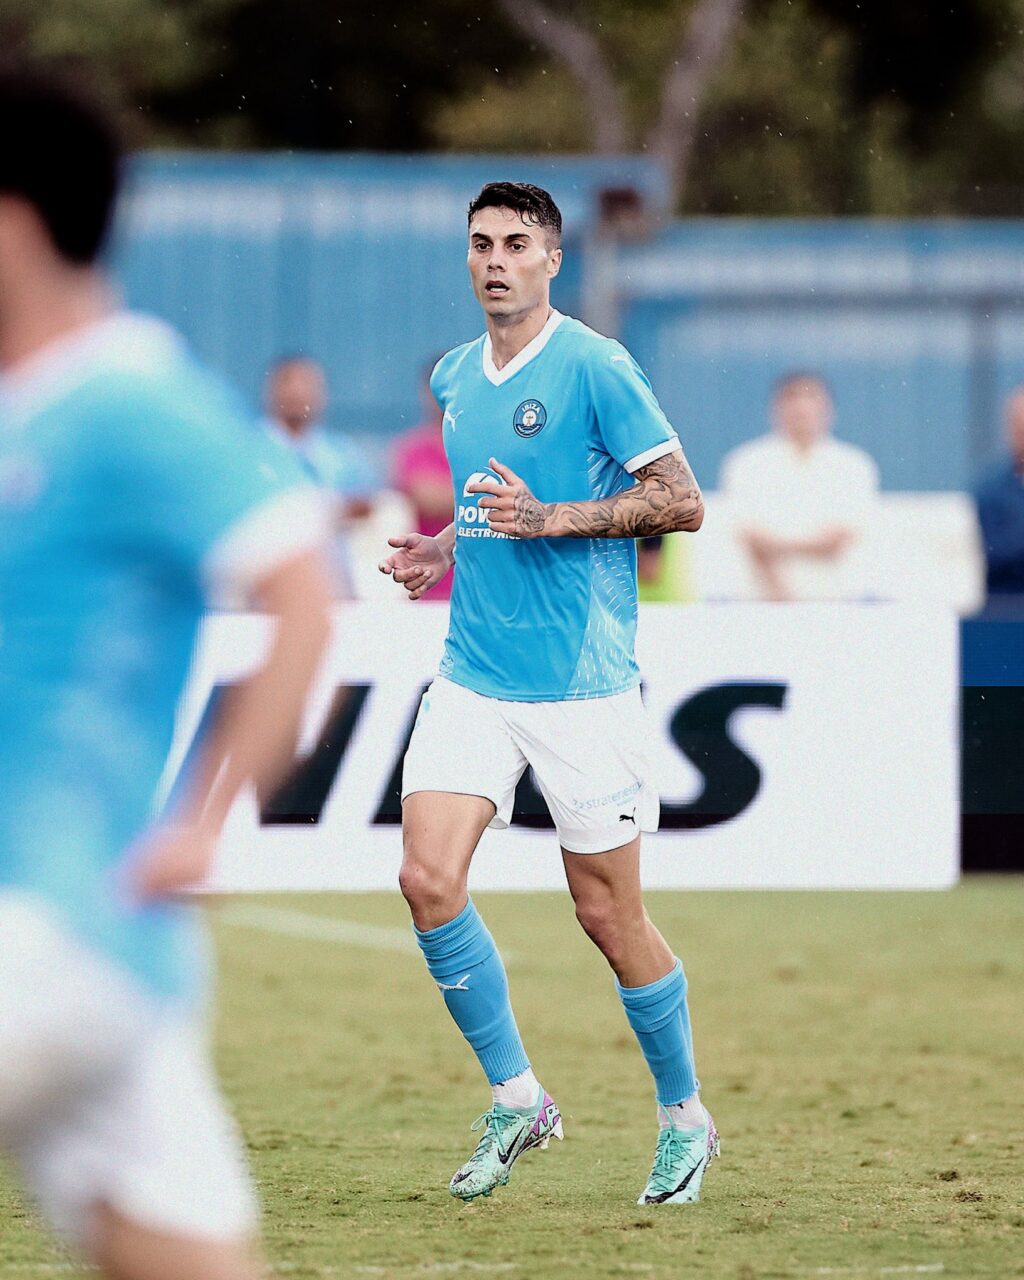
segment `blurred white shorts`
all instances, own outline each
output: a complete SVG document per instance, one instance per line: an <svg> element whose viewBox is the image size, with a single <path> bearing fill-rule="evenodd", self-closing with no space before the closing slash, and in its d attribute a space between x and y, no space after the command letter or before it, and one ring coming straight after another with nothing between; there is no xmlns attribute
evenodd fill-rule
<svg viewBox="0 0 1024 1280"><path fill-rule="evenodd" d="M511 820L515 789L526 767L531 767L555 825L561 846L573 854L603 853L631 842L642 831L657 831L660 807L658 793L651 779L646 749L646 716L639 688L608 697L556 702L516 702L489 698L438 676L424 694L404 764L402 798L420 790L479 795L492 801L497 811L489 826L504 829Z"/></svg>
<svg viewBox="0 0 1024 1280"><path fill-rule="evenodd" d="M250 1236L257 1224L257 1208L237 1133L220 1097L208 1061L204 1030L197 1020L164 1010L114 964L73 937L42 899L0 889L0 1145L13 1154L29 1187L55 1228L88 1246L94 1206L102 1202L140 1226L158 1232L226 1242Z"/></svg>

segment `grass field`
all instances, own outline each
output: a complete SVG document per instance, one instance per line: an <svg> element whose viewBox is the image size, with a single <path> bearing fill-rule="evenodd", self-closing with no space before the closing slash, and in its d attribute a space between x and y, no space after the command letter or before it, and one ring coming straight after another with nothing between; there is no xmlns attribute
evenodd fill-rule
<svg viewBox="0 0 1024 1280"><path fill-rule="evenodd" d="M474 1061L457 1036L412 944L398 895L277 898L216 909L222 973L217 1057L263 1192L267 1246L276 1271L295 1277L501 1276L511 1280L623 1277L764 1279L821 1276L1024 1277L1024 885L992 878L936 894L651 894L649 908L686 963L704 1092L722 1135L723 1158L711 1168L700 1205L655 1210L636 1207L655 1137L651 1086L602 961L575 926L567 895L478 895L477 902L506 950L518 1018L535 1067L565 1114L566 1142L522 1159L505 1191L466 1207L448 1196L446 1180L476 1140L467 1127L489 1102ZM55 1275L68 1267L6 1180L0 1180L0 1278Z"/></svg>

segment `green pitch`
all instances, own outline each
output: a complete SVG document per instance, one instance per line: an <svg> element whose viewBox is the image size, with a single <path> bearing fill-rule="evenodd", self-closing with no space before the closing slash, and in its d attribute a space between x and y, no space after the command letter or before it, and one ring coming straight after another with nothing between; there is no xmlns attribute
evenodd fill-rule
<svg viewBox="0 0 1024 1280"><path fill-rule="evenodd" d="M265 1201L265 1235L275 1271L293 1277L505 1277L509 1280L627 1277L762 1280L803 1277L1024 1277L1024 894L1020 880L990 880L935 894L650 894L651 915L685 958L704 1094L722 1134L723 1156L709 1171L700 1205L659 1210L636 1207L655 1139L651 1085L601 959L577 929L567 895L479 895L477 901L510 960L510 979L521 1029L538 1073L564 1110L566 1142L523 1158L505 1191L467 1206L449 1197L446 1180L476 1142L468 1125L488 1105L487 1091L413 948L398 895L277 898L223 906L215 912L222 971L218 1055L225 1085L245 1133ZM22 1209L9 1181L0 1181L0 1279L66 1274L61 1256Z"/></svg>

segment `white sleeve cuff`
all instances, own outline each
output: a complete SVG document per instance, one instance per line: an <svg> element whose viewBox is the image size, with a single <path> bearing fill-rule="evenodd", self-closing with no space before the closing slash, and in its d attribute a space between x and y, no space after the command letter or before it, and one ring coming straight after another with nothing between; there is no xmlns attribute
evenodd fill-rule
<svg viewBox="0 0 1024 1280"><path fill-rule="evenodd" d="M676 439L662 442L635 456L624 464L624 469L633 474L642 467L664 456L681 450L680 440Z"/></svg>
<svg viewBox="0 0 1024 1280"><path fill-rule="evenodd" d="M333 504L320 490L304 486L288 490L249 511L227 529L205 556L202 571L206 594L211 603L229 602L235 606L248 601L257 583L283 564L303 552L326 547L333 523Z"/></svg>

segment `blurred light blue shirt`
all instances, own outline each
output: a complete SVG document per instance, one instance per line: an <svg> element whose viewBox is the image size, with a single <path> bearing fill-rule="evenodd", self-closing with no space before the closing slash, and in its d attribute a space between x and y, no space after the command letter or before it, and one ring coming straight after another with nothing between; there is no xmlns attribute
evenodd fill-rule
<svg viewBox="0 0 1024 1280"><path fill-rule="evenodd" d="M42 896L76 934L135 975L144 986L161 997L186 1000L201 991L202 955L189 908L178 905L139 906L128 900L120 876L127 850L149 822L206 595L219 582L256 578L301 544L322 537L309 487L292 457L254 432L239 403L220 381L197 365L173 332L156 321L121 313L52 345L0 380L0 773L4 790L0 819L0 887Z"/></svg>

